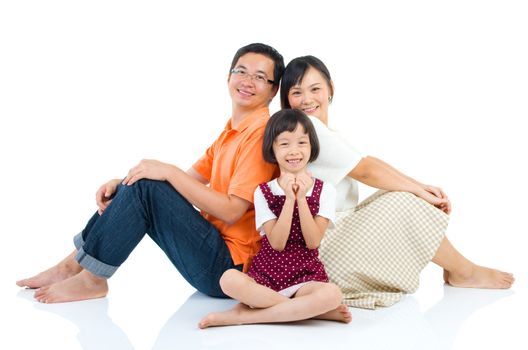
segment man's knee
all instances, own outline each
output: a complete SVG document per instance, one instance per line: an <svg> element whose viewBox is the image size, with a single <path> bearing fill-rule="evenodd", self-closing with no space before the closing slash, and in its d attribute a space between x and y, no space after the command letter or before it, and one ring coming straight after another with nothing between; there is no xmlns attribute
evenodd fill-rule
<svg viewBox="0 0 528 350"><path fill-rule="evenodd" d="M148 179L144 178L139 180L132 185L132 186L136 186L143 189L150 188L167 187L169 184L167 182L163 181Z"/></svg>
<svg viewBox="0 0 528 350"><path fill-rule="evenodd" d="M173 199L177 198L184 199L174 188L171 184L165 181L154 180L148 179L141 179L130 186L140 197L145 199L149 198L156 201L160 199Z"/></svg>

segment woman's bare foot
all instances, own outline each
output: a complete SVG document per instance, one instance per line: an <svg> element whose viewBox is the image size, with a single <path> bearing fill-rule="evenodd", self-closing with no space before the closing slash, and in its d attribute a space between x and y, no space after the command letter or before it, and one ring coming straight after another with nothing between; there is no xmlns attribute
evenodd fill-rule
<svg viewBox="0 0 528 350"><path fill-rule="evenodd" d="M445 283L448 284L449 284L449 272L445 269L443 269L443 278Z"/></svg>
<svg viewBox="0 0 528 350"><path fill-rule="evenodd" d="M34 296L37 301L44 303L55 303L75 301L85 300L105 297L108 291L108 285L106 279L100 278L85 270L65 280L40 288L36 291Z"/></svg>
<svg viewBox="0 0 528 350"><path fill-rule="evenodd" d="M198 326L200 329L204 329L208 327L219 326L237 325L241 324L241 315L251 309L246 305L239 303L235 307L228 311L211 313L206 316L199 322Z"/></svg>
<svg viewBox="0 0 528 350"><path fill-rule="evenodd" d="M347 306L343 304L341 304L335 309L321 315L314 317L314 319L329 320L342 322L346 323L350 323L352 320L352 316Z"/></svg>
<svg viewBox="0 0 528 350"><path fill-rule="evenodd" d="M82 268L77 262L74 258L77 251L74 251L62 261L49 269L42 272L30 278L17 281L16 284L20 287L26 287L31 289L44 287L64 280L69 278L81 272Z"/></svg>
<svg viewBox="0 0 528 350"><path fill-rule="evenodd" d="M449 284L455 287L470 288L501 289L507 289L511 287L515 280L512 274L489 268L473 264L472 266L464 271L449 272L444 269L444 281Z"/></svg>

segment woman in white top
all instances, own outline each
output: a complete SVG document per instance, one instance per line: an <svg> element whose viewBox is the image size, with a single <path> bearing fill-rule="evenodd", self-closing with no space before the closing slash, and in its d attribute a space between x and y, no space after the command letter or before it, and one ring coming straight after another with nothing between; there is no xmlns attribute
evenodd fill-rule
<svg viewBox="0 0 528 350"><path fill-rule="evenodd" d="M323 62L311 55L293 59L286 68L281 84L281 108L298 108L311 116L320 141L320 156L311 166L313 176L333 184L337 190L337 214L335 227L328 230L320 247L320 255L331 281L341 287L347 305L368 308L391 305L399 300L404 293L413 293L417 288L421 271L430 260L444 268L444 282L457 287L490 288L510 288L514 280L512 274L474 264L458 252L445 236L451 207L448 197L440 188L423 184L405 175L379 159L359 153L338 134L327 127L328 117L328 107L332 100L334 88L329 72ZM358 196L356 180L380 190L357 206Z"/></svg>

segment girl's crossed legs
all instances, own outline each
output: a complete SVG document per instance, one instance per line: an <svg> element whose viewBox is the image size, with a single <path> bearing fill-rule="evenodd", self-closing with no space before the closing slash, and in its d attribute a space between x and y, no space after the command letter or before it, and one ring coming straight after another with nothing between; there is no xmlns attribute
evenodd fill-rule
<svg viewBox="0 0 528 350"><path fill-rule="evenodd" d="M332 283L312 282L302 286L292 298L288 298L269 288L258 284L252 278L237 270L232 269L225 272L220 280L220 284L225 294L241 302L229 311L210 313L199 322L199 328L205 328L213 326L220 326L261 323L289 322L313 318L338 321L346 323L351 322L352 318L347 306L341 303L342 294L338 287Z"/></svg>

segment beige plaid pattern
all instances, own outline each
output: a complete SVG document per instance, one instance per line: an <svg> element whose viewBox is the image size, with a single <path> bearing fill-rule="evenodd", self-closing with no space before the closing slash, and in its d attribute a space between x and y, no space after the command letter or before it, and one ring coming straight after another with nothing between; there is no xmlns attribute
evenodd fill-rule
<svg viewBox="0 0 528 350"><path fill-rule="evenodd" d="M420 271L430 262L444 236L448 223L448 215L423 200L407 192L396 192L378 191L361 203L354 209L337 213L335 228L327 230L319 249L320 257L324 264L330 281L338 285L343 291L343 302L349 306L371 309L393 305L401 299L404 293L412 293L418 288Z"/></svg>

